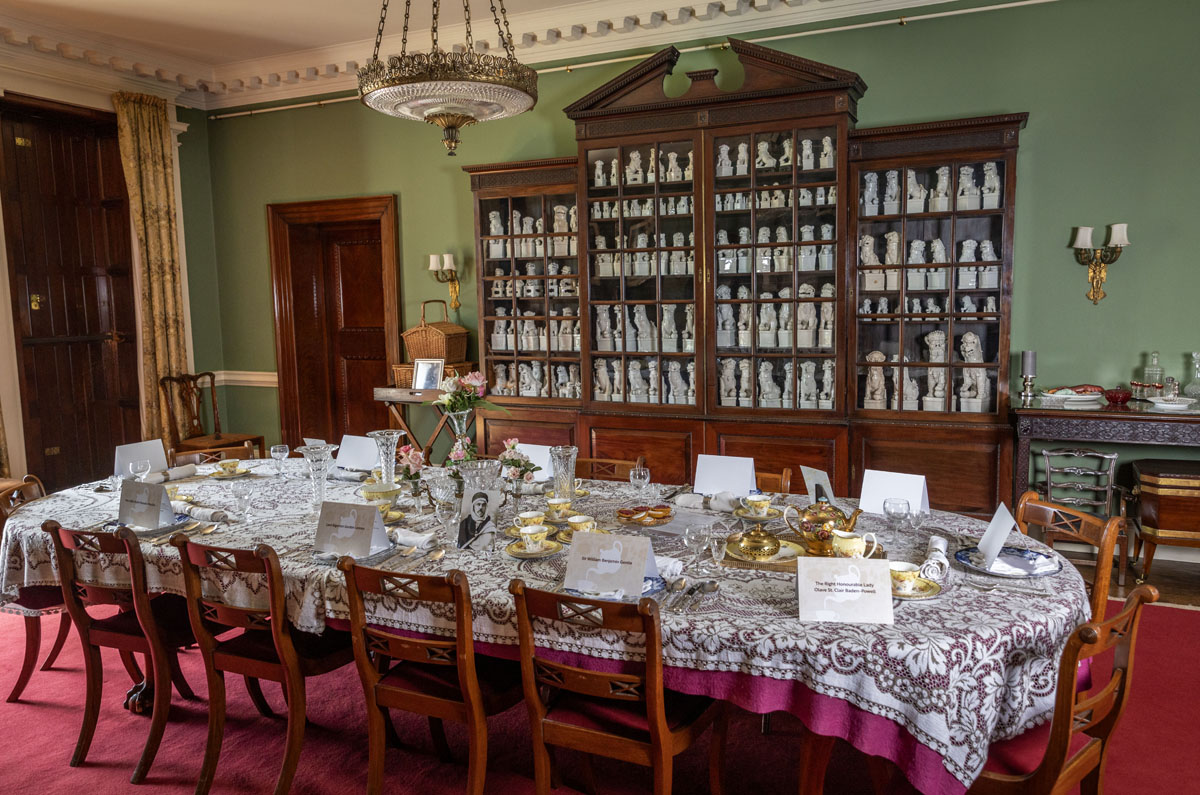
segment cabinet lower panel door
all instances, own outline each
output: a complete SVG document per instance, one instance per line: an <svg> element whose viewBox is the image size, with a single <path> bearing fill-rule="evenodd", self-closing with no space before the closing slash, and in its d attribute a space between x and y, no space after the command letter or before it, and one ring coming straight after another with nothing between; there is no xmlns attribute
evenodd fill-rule
<svg viewBox="0 0 1200 795"><path fill-rule="evenodd" d="M845 425L787 425L711 422L706 424L706 452L711 454L754 458L756 471L765 473L778 474L785 468L792 468L791 493L805 493L805 486L800 467L805 466L827 471L837 495L846 495L848 491L849 432Z"/></svg>
<svg viewBox="0 0 1200 795"><path fill-rule="evenodd" d="M644 417L584 416L580 420L586 432L587 457L634 460L643 455L654 483L677 484L690 483L696 454L700 452L703 444L702 423L688 420L672 420Z"/></svg>
<svg viewBox="0 0 1200 795"><path fill-rule="evenodd" d="M576 426L576 413L571 411L537 410L525 410L513 408L510 414L497 411L484 411L477 415L477 440L481 452L488 455L496 455L504 449L504 439L519 438L524 444L548 445L577 445Z"/></svg>

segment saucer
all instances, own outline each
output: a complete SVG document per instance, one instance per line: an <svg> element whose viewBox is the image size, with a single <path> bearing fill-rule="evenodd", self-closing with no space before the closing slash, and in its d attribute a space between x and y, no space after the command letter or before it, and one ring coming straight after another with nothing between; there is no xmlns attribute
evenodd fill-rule
<svg viewBox="0 0 1200 795"><path fill-rule="evenodd" d="M932 580L926 578L918 577L914 582L914 587L912 591L907 593L901 593L893 589L892 594L895 599L918 601L919 600L931 599L939 595L942 591L942 586L938 583Z"/></svg>
<svg viewBox="0 0 1200 795"><path fill-rule="evenodd" d="M733 510L733 515L737 518L752 522L766 522L781 519L784 513L782 510L772 507L768 509L766 515L758 516L750 513L745 507L740 507Z"/></svg>
<svg viewBox="0 0 1200 795"><path fill-rule="evenodd" d="M586 497L591 495L590 490L580 489L575 489L575 497ZM555 494L554 490L552 489L543 493L543 497L552 498L556 495Z"/></svg>
<svg viewBox="0 0 1200 795"><path fill-rule="evenodd" d="M239 468L237 471L231 474L227 474L221 470L217 470L211 473L210 477L220 480L235 479L251 474L251 470L247 468Z"/></svg>
<svg viewBox="0 0 1200 795"><path fill-rule="evenodd" d="M555 525L566 525L570 517L580 514L572 509L565 515L560 518L553 518L547 513L544 517L543 523Z"/></svg>
<svg viewBox="0 0 1200 795"><path fill-rule="evenodd" d="M509 556L519 559L539 559L549 557L555 555L563 550L563 545L559 542L547 539L543 542L543 546L542 550L536 553L527 552L525 549L525 544L523 540L517 540L507 546L505 551Z"/></svg>
<svg viewBox="0 0 1200 795"><path fill-rule="evenodd" d="M554 539L564 544L568 544L572 542L575 530L569 526L558 531ZM598 534L612 534L609 530L596 526L590 532Z"/></svg>
<svg viewBox="0 0 1200 795"><path fill-rule="evenodd" d="M519 539L521 538L521 526L514 525L507 528L503 534L509 537ZM550 528L548 534L548 538L552 537L556 537L563 531L554 528Z"/></svg>

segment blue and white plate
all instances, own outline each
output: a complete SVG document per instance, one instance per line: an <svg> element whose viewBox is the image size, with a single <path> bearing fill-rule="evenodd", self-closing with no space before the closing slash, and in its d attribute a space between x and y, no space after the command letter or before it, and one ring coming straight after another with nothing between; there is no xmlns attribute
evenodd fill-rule
<svg viewBox="0 0 1200 795"><path fill-rule="evenodd" d="M975 571L999 577L1016 578L1042 577L1057 574L1062 568L1062 559L1055 555L1035 550L1008 546L1002 547L990 569L982 565L982 555L977 546L960 549L955 554L955 559L964 566Z"/></svg>

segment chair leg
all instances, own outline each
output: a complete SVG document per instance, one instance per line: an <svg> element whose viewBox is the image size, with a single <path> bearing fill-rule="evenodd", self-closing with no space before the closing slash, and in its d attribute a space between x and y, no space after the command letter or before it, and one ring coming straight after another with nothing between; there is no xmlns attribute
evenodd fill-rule
<svg viewBox="0 0 1200 795"><path fill-rule="evenodd" d="M1119 546L1118 555L1118 571L1117 584L1124 587L1129 563L1129 538L1126 533L1122 533L1117 540Z"/></svg>
<svg viewBox="0 0 1200 795"><path fill-rule="evenodd" d="M673 758L666 749L658 749L658 754L653 760L653 795L671 795L673 784Z"/></svg>
<svg viewBox="0 0 1200 795"><path fill-rule="evenodd" d="M285 676L288 693L287 738L283 763L274 791L276 795L286 795L289 791L297 768L304 737L306 718L306 696L304 678L297 674L294 683L291 676Z"/></svg>
<svg viewBox="0 0 1200 795"><path fill-rule="evenodd" d="M58 631L52 648L40 670L50 670L57 659L63 648L67 639L71 625L70 615L64 610L60 615Z"/></svg>
<svg viewBox="0 0 1200 795"><path fill-rule="evenodd" d="M144 676L132 652L121 650L119 654L120 659L124 667L134 684L138 684L144 681Z"/></svg>
<svg viewBox="0 0 1200 795"><path fill-rule="evenodd" d="M866 762L868 770L876 795L886 795L894 789L891 787L892 771L888 763L884 758L876 756L866 756Z"/></svg>
<svg viewBox="0 0 1200 795"><path fill-rule="evenodd" d="M142 754L130 780L134 784L142 784L154 761L164 733L171 706L171 668L172 662L170 656L162 659L152 659L154 690L151 724L147 740Z"/></svg>
<svg viewBox="0 0 1200 795"><path fill-rule="evenodd" d="M535 795L549 795L552 787L552 776L553 766L549 750L544 742L541 732L535 727L533 732L532 743L534 761ZM557 788L557 782L553 786Z"/></svg>
<svg viewBox="0 0 1200 795"><path fill-rule="evenodd" d="M805 730L801 736L799 759L799 795L819 795L823 792L826 769L836 738L821 735Z"/></svg>
<svg viewBox="0 0 1200 795"><path fill-rule="evenodd" d="M396 730L389 711L386 707L381 707L380 709L384 719L384 728L387 745L398 748L403 747L403 743L399 735Z"/></svg>
<svg viewBox="0 0 1200 795"><path fill-rule="evenodd" d="M468 722L468 773L467 794L472 795L483 795L487 769L488 751L488 736L486 719L479 715L479 719Z"/></svg>
<svg viewBox="0 0 1200 795"><path fill-rule="evenodd" d="M387 740L385 727L391 723L384 709L373 703L367 703L368 743L369 750L367 791L368 795L379 795L383 792L384 764Z"/></svg>
<svg viewBox="0 0 1200 795"><path fill-rule="evenodd" d="M726 744L730 717L728 705L722 705L714 723L710 741L709 766L710 791L711 795L722 795L723 791Z"/></svg>
<svg viewBox="0 0 1200 795"><path fill-rule="evenodd" d="M41 633L41 620L39 616L24 616L25 632L25 652L22 667L12 691L7 698L7 702L13 702L17 701L25 688L35 668L40 651Z"/></svg>
<svg viewBox="0 0 1200 795"><path fill-rule="evenodd" d="M75 767L81 765L85 760L96 728L103 687L103 671L99 648L84 642L85 679L86 685L85 708L82 726L75 750L69 765Z"/></svg>
<svg viewBox="0 0 1200 795"><path fill-rule="evenodd" d="M179 664L178 657L178 653L174 648L168 651L168 659L170 679L179 695L185 700L198 700L186 679Z"/></svg>
<svg viewBox="0 0 1200 795"><path fill-rule="evenodd" d="M1143 582L1149 579L1152 563L1156 551L1157 543L1147 540L1145 543L1145 560L1143 564L1141 577L1139 583Z"/></svg>
<svg viewBox="0 0 1200 795"><path fill-rule="evenodd" d="M276 716L266 699L263 693L258 679L253 677L245 676L244 679L247 690L254 705L260 714L265 717L271 718Z"/></svg>
<svg viewBox="0 0 1200 795"><path fill-rule="evenodd" d="M211 668L211 660L206 660L206 669L208 689L209 711L208 729L204 759L194 795L207 795L213 783L222 745L226 708L226 692L223 672Z"/></svg>
<svg viewBox="0 0 1200 795"><path fill-rule="evenodd" d="M580 755L579 772L581 777L580 784L583 791L587 795L597 795L598 791L594 769L593 755L589 754L583 753Z"/></svg>
<svg viewBox="0 0 1200 795"><path fill-rule="evenodd" d="M453 761L453 757L449 748L445 734L442 720L438 718L430 716L428 719L431 737L434 748L441 761L448 763Z"/></svg>

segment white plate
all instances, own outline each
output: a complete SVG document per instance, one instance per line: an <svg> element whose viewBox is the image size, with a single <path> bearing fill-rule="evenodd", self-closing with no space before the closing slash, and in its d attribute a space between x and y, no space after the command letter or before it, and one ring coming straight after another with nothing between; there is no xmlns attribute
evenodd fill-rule
<svg viewBox="0 0 1200 795"><path fill-rule="evenodd" d="M955 554L955 560L964 566L975 571L1006 578L1020 578L1041 577L1057 574L1062 568L1062 558L1037 550L1006 546L1002 548L990 569L984 567L975 559L982 555L976 546L958 550Z"/></svg>
<svg viewBox="0 0 1200 795"><path fill-rule="evenodd" d="M389 543L385 545L371 548L367 554L359 556L349 555L356 561L364 561L387 552L397 549L396 545ZM315 561L325 563L335 563L342 555L337 553L313 551L313 556Z"/></svg>
<svg viewBox="0 0 1200 795"><path fill-rule="evenodd" d="M1181 397L1174 400L1170 400L1162 397L1150 397L1149 400L1154 404L1155 408L1172 411L1181 410L1186 410L1195 402L1195 398Z"/></svg>

